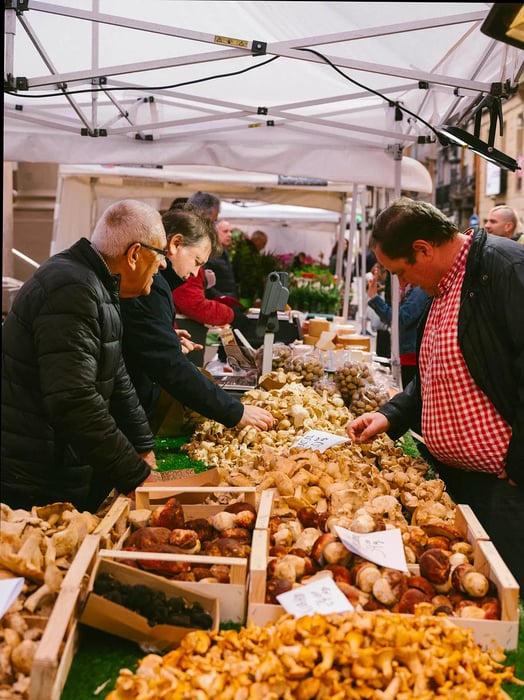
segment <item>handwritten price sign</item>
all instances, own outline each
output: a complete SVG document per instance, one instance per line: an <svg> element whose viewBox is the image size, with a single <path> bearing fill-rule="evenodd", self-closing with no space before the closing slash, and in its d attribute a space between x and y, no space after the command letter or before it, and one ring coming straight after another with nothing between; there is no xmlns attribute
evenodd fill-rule
<svg viewBox="0 0 524 700"><path fill-rule="evenodd" d="M315 450L322 452L333 446L346 442L349 442L349 438L327 432L315 430L311 430L304 434L294 445L294 447L298 447Z"/></svg>

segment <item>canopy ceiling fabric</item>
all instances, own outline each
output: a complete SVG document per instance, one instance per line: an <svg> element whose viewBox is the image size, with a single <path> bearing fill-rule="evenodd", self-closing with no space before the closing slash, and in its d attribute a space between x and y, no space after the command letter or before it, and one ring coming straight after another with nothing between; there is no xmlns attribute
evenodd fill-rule
<svg viewBox="0 0 524 700"><path fill-rule="evenodd" d="M28 89L4 96L4 160L33 162L204 165L387 187L395 185L395 163L412 143L435 138L434 127L467 118L496 82L513 89L519 80L524 52L486 37L480 30L491 3L403 3L232 1L220 2L169 0L80 0L49 3L27 0L27 9L6 11L6 73L14 87L27 84Z"/></svg>

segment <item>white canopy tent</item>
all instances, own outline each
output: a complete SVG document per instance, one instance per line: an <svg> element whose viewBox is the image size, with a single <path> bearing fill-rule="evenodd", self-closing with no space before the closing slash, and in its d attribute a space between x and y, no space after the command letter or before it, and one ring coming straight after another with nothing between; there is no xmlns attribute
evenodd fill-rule
<svg viewBox="0 0 524 700"><path fill-rule="evenodd" d="M228 220L234 228L240 229L250 236L254 230L261 229L268 235L267 251L277 255L303 252L317 261L328 263L332 248L339 235L342 214L324 209L308 207L250 202L235 203L222 202L220 217Z"/></svg>

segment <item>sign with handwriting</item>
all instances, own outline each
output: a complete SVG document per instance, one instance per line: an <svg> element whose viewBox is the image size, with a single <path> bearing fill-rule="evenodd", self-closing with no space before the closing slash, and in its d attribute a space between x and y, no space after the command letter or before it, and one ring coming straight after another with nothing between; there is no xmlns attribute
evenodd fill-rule
<svg viewBox="0 0 524 700"><path fill-rule="evenodd" d="M352 605L333 580L331 576L316 577L309 582L277 596L278 600L287 612L298 618L306 615L340 613L354 610Z"/></svg>
<svg viewBox="0 0 524 700"><path fill-rule="evenodd" d="M409 571L407 565L401 533L398 528L368 533L357 533L342 527L335 525L336 533L346 548L369 561L381 566L402 571Z"/></svg>
<svg viewBox="0 0 524 700"><path fill-rule="evenodd" d="M329 448L345 442L349 442L349 438L323 431L311 430L299 438L299 440L292 446L315 450L323 452Z"/></svg>

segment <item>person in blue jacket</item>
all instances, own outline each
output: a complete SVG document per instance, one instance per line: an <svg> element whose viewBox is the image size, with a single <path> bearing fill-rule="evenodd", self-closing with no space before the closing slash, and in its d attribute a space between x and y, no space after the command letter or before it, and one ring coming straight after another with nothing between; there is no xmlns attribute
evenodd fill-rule
<svg viewBox="0 0 524 700"><path fill-rule="evenodd" d="M402 384L405 388L416 374L416 343L418 323L429 300L428 294L419 286L407 285L400 290L399 322L399 356L401 371ZM367 286L368 300L368 305L377 315L382 322L390 327L392 322L392 309L385 299L379 292L379 283L380 267L377 263L371 272L372 277Z"/></svg>
<svg viewBox="0 0 524 700"><path fill-rule="evenodd" d="M159 425L157 410L162 390L185 406L228 427L251 425L259 430L270 429L274 423L274 417L265 409L242 402L217 385L197 368L184 353L182 343L189 352L193 348L187 336L180 339L174 327L176 315L171 291L200 270L216 247L216 235L214 224L201 212L186 204L186 208L168 210L162 217L167 237L167 267L154 277L150 295L122 301L121 307L124 326L123 349L125 363L154 432Z"/></svg>

